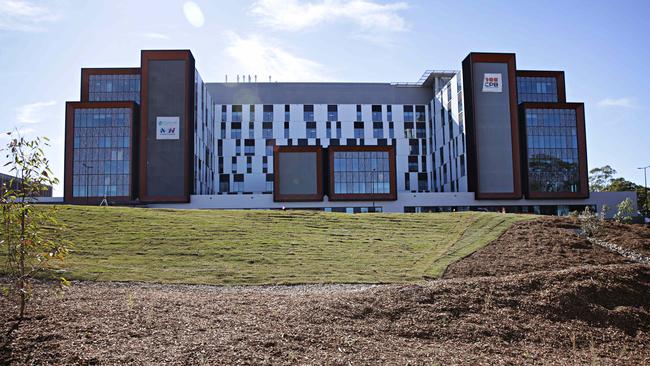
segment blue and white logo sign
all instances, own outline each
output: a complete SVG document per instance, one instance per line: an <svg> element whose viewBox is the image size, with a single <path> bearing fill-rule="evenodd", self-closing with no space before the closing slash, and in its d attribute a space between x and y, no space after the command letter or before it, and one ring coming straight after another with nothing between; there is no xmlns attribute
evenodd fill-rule
<svg viewBox="0 0 650 366"><path fill-rule="evenodd" d="M482 92L502 92L502 73L485 73L484 77Z"/></svg>
<svg viewBox="0 0 650 366"><path fill-rule="evenodd" d="M180 131L179 128L179 117L157 117L156 122L156 129L157 127L156 138L158 140L178 140Z"/></svg>

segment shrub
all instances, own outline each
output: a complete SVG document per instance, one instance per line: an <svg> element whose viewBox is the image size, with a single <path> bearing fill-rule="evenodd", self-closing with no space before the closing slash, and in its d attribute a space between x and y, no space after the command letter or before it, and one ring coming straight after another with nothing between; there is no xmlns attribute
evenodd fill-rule
<svg viewBox="0 0 650 366"><path fill-rule="evenodd" d="M628 197L617 205L617 211L614 217L614 220L620 223L627 223L631 222L635 212L632 200L631 201Z"/></svg>
<svg viewBox="0 0 650 366"><path fill-rule="evenodd" d="M594 213L588 205L584 210L578 217L580 224L582 230L585 235L590 236L594 236L600 229L603 220L597 215Z"/></svg>

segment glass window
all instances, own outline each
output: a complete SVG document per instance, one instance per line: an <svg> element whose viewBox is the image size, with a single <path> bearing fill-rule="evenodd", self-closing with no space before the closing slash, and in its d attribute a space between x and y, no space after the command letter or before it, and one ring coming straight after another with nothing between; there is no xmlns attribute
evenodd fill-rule
<svg viewBox="0 0 650 366"><path fill-rule="evenodd" d="M372 105L372 121L375 122L381 122L382 120L382 110L381 105Z"/></svg>
<svg viewBox="0 0 650 366"><path fill-rule="evenodd" d="M127 108L89 108L87 109L76 109L74 115L73 140L74 145L73 162L73 197L131 197L131 137L132 117L131 110Z"/></svg>
<svg viewBox="0 0 650 366"><path fill-rule="evenodd" d="M356 105L356 121L361 121L363 120L362 115L362 110L361 105Z"/></svg>
<svg viewBox="0 0 650 366"><path fill-rule="evenodd" d="M234 174L233 181L233 192L237 192L240 193L244 191L244 174Z"/></svg>
<svg viewBox="0 0 650 366"><path fill-rule="evenodd" d="M263 108L263 122L272 122L273 120L273 105L264 105Z"/></svg>
<svg viewBox="0 0 650 366"><path fill-rule="evenodd" d="M517 81L518 103L527 102L558 102L557 89L557 80L553 77L517 77Z"/></svg>
<svg viewBox="0 0 650 366"><path fill-rule="evenodd" d="M407 122L413 122L414 120L413 110L413 106L409 105L405 105L403 106L404 116L404 121Z"/></svg>
<svg viewBox="0 0 650 366"><path fill-rule="evenodd" d="M305 105L303 106L304 110L304 121L314 121L314 109L313 105Z"/></svg>
<svg viewBox="0 0 650 366"><path fill-rule="evenodd" d="M390 170L389 153L386 151L333 151L334 170L334 193L339 194L386 194L390 193Z"/></svg>
<svg viewBox="0 0 650 366"><path fill-rule="evenodd" d="M275 140L271 139L270 139L266 141L265 150L265 155L268 156L272 156L275 144Z"/></svg>
<svg viewBox="0 0 650 366"><path fill-rule="evenodd" d="M272 138L273 136L273 123L271 122L263 122L263 138Z"/></svg>
<svg viewBox="0 0 650 366"><path fill-rule="evenodd" d="M415 107L415 118L417 122L424 122L425 120L425 106L423 105L419 105Z"/></svg>
<svg viewBox="0 0 650 366"><path fill-rule="evenodd" d="M233 105L232 108L232 122L241 122L242 120L242 105Z"/></svg>
<svg viewBox="0 0 650 366"><path fill-rule="evenodd" d="M362 122L354 122L354 137L357 138L364 138L364 123Z"/></svg>
<svg viewBox="0 0 650 366"><path fill-rule="evenodd" d="M336 105L328 105L328 121L337 121L338 119L338 106Z"/></svg>
<svg viewBox="0 0 650 366"><path fill-rule="evenodd" d="M307 122L306 125L306 137L309 138L316 138L317 134L316 127L316 122Z"/></svg>
<svg viewBox="0 0 650 366"><path fill-rule="evenodd" d="M577 192L580 187L578 153L578 143L576 133L576 111L572 109L527 109L525 114L526 122L527 146L529 188L531 192Z"/></svg>
<svg viewBox="0 0 650 366"><path fill-rule="evenodd" d="M408 156L408 168L409 172L417 172L418 170L418 161L417 156Z"/></svg>
<svg viewBox="0 0 650 366"><path fill-rule="evenodd" d="M140 104L140 74L116 74L114 75L89 75L89 83L88 96L90 101L134 101Z"/></svg>
<svg viewBox="0 0 650 366"><path fill-rule="evenodd" d="M239 139L242 137L241 132L241 122L232 122L231 125L231 139Z"/></svg>
<svg viewBox="0 0 650 366"><path fill-rule="evenodd" d="M255 140L253 139L247 139L243 142L245 143L244 150L244 154L247 156L251 156L255 154Z"/></svg>
<svg viewBox="0 0 650 366"><path fill-rule="evenodd" d="M219 192L222 193L226 193L230 191L229 176L228 174L220 174L219 177Z"/></svg>
<svg viewBox="0 0 650 366"><path fill-rule="evenodd" d="M383 122L373 122L373 138L382 138L384 137Z"/></svg>
<svg viewBox="0 0 650 366"><path fill-rule="evenodd" d="M428 180L427 173L418 173L418 191L420 192L429 190L428 184Z"/></svg>

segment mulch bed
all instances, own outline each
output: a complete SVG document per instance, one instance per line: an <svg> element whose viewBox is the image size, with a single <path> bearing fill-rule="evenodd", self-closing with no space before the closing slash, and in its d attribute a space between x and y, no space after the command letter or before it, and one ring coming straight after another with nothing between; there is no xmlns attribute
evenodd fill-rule
<svg viewBox="0 0 650 366"><path fill-rule="evenodd" d="M519 273L560 270L585 265L602 265L632 263L618 254L589 242L586 238L579 235L579 223L567 217L544 217L528 222L521 222L514 225L493 242L460 261L450 265L444 273L443 278L454 278L484 276L495 276ZM638 250L643 247L650 249L650 230L639 225L624 225L608 222L603 225L602 233L598 238L610 241L627 249Z"/></svg>
<svg viewBox="0 0 650 366"><path fill-rule="evenodd" d="M604 240L622 247L628 249L635 251L643 256L650 257L650 225L634 224L625 225L614 222L607 222L601 229L595 237L601 240Z"/></svg>
<svg viewBox="0 0 650 366"><path fill-rule="evenodd" d="M80 282L63 291L41 284L29 309L30 316L12 335L12 342L1 356L15 364L230 364L263 365L323 364L331 365L532 364L624 364L637 365L650 364L650 266L630 263L618 256L567 234L573 229L566 219L547 218L515 226L490 245L450 267L443 279L416 285L326 285L259 287L232 287ZM13 321L9 316L14 310L8 301L0 299L0 329L4 334Z"/></svg>

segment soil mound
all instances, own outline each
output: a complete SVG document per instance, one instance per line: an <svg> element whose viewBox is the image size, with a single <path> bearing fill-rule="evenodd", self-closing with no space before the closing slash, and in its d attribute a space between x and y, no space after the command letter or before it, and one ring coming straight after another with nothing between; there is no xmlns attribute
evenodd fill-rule
<svg viewBox="0 0 650 366"><path fill-rule="evenodd" d="M623 257L597 245L592 244L585 238L579 235L579 224L569 218L553 217L544 217L534 220L515 224L497 239L485 247L448 267L443 276L445 278L454 278L484 276L493 276L542 271L552 271L587 265L603 265L632 263ZM621 225L613 223L605 223L603 231L608 237L628 238L619 240L614 243L628 249L650 245L644 238L645 233L644 229L639 229L634 225ZM634 226L636 231L629 229Z"/></svg>

